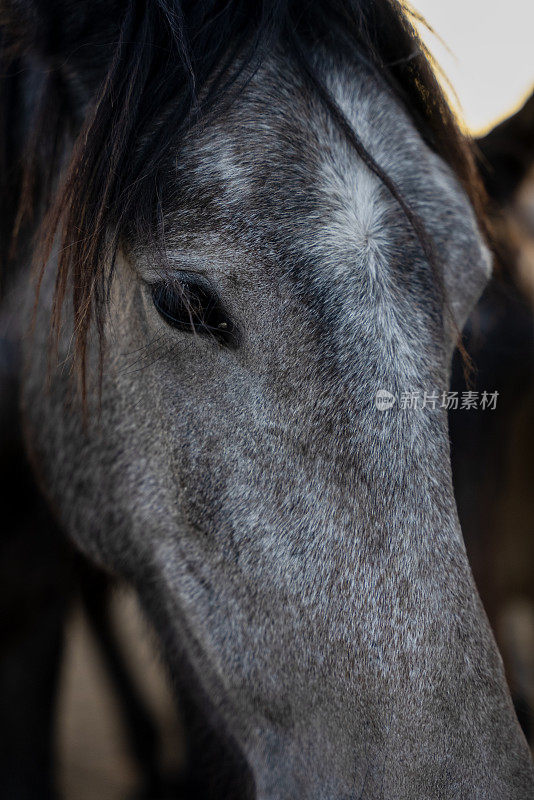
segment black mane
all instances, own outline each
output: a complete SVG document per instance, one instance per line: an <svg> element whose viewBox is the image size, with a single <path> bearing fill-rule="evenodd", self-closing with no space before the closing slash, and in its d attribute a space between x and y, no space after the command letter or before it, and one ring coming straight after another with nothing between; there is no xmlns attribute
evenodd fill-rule
<svg viewBox="0 0 534 800"><path fill-rule="evenodd" d="M428 57L403 7L395 0L97 0L82 3L71 0L0 0L1 67L0 106L1 229L0 258L4 268L21 227L41 203L44 210L37 267L43 269L58 231L61 239L54 322L57 326L68 283L72 279L78 355L83 371L88 330L93 316L100 326L107 277L121 238L131 235L145 239L153 236L161 213L161 178L172 143L234 98L267 53L280 44L318 89L336 117L336 110L310 65L316 44L346 47L381 74L403 102L426 141L454 169L478 211L480 197L470 145L459 130L433 72ZM351 142L397 198L423 241L426 236L393 184L368 155L354 133L346 130ZM75 138L66 166L60 162L68 134ZM36 75L30 95L22 90L30 72ZM228 71L239 55L240 71Z"/></svg>

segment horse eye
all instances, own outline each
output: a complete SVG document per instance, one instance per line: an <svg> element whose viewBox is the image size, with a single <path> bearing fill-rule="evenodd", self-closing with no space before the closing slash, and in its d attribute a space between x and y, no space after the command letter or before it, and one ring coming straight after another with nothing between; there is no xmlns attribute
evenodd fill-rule
<svg viewBox="0 0 534 800"><path fill-rule="evenodd" d="M235 344L235 326L223 310L216 295L207 287L197 282L191 281L182 281L172 284L164 283L156 284L152 290L152 298L156 309L166 323L179 330L216 337L221 343L228 345Z"/></svg>

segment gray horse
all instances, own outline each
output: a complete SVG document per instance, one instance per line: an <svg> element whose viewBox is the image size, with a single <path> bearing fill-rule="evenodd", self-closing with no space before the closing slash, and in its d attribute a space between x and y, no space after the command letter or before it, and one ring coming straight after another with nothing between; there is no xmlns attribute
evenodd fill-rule
<svg viewBox="0 0 534 800"><path fill-rule="evenodd" d="M12 186L10 262L3 312L12 342L21 341L20 389L26 445L35 472L62 528L88 557L131 582L157 632L178 691L224 746L234 774L224 789L221 764L213 796L283 800L437 800L525 800L534 796L534 774L529 752L514 713L494 640L474 585L459 527L451 482L447 421L442 399L459 330L488 278L491 263L477 217L471 155L448 110L410 23L398 4L386 0L318 2L135 2L4 2L0 5L5 62L17 84L6 167ZM27 266L33 260L39 275L38 306ZM413 393L425 397L424 407L412 407Z"/></svg>

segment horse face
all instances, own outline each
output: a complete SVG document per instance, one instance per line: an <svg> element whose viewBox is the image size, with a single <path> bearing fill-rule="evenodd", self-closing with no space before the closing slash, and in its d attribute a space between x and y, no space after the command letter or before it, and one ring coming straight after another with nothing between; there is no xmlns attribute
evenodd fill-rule
<svg viewBox="0 0 534 800"><path fill-rule="evenodd" d="M355 154L320 103L279 58L266 62L234 106L179 148L166 188L165 258L134 242L121 254L112 287L100 412L84 431L75 415L63 412L67 380L57 374L48 400L42 401L42 375L32 350L24 407L38 448L52 466L48 480L66 525L84 549L134 582L174 661L187 659L218 726L236 741L253 774L258 798L441 797L528 797L529 758L510 705L499 659L472 581L456 516L450 476L446 414L442 406L454 336L449 311L460 326L488 276L488 259L467 200L449 170L423 143L410 120L377 79L365 71L325 64L325 77L339 104L371 152L422 219L439 255L445 294L400 206Z"/></svg>

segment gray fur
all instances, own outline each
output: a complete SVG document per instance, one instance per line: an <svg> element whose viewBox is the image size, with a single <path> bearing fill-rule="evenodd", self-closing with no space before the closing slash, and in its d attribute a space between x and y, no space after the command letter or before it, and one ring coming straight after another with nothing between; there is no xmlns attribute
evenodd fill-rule
<svg viewBox="0 0 534 800"><path fill-rule="evenodd" d="M470 574L452 493L446 411L376 410L375 391L446 390L453 340L433 274L400 208L377 178L361 164L318 101L279 57L268 59L231 110L190 139L176 156L176 205L166 222L166 244L173 271L200 272L217 290L240 331L240 345L233 350L165 326L154 309L148 285L161 270L151 254L134 247L119 258L108 316L101 411L95 394L86 431L69 380L69 328L65 326L57 369L47 390L47 342L55 264L47 269L34 336L26 337L23 403L27 441L36 470L69 535L93 558L132 581L162 638L173 670L184 652L211 704L216 721L235 739L253 773L258 800L438 800L526 800L534 795L534 777L529 753L514 715L499 656ZM378 80L363 69L325 61L327 82L365 143L423 219L439 251L451 305L461 326L488 277L489 260L466 197L448 168L425 146L408 117Z"/></svg>

